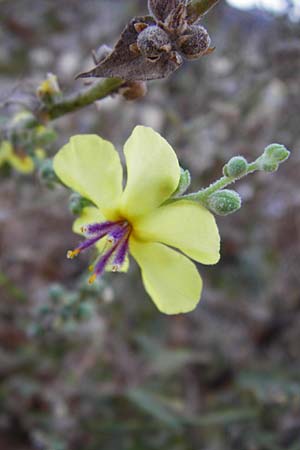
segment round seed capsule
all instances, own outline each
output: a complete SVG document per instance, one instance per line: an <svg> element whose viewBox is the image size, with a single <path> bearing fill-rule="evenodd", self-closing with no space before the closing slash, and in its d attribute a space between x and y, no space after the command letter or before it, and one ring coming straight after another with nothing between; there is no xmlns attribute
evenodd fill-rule
<svg viewBox="0 0 300 450"><path fill-rule="evenodd" d="M142 31L138 36L137 45L141 53L146 57L151 60L157 60L160 56L162 52L167 52L171 51L172 46L169 38L166 32L157 26L149 26Z"/></svg>
<svg viewBox="0 0 300 450"><path fill-rule="evenodd" d="M177 42L178 50L188 59L196 59L205 54L209 48L211 43L210 37L207 31L203 26L195 25L190 25L185 32L185 34L178 38Z"/></svg>

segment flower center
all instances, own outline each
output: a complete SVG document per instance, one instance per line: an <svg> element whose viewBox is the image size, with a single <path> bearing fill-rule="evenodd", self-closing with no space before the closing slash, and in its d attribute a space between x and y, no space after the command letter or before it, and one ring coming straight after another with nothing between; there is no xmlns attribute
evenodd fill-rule
<svg viewBox="0 0 300 450"><path fill-rule="evenodd" d="M69 259L73 259L83 251L94 245L103 238L106 238L106 242L98 260L92 268L93 273L89 280L89 283L93 283L97 277L102 275L108 265L110 265L113 272L120 271L126 260L129 249L129 239L132 229L131 225L125 220L115 221L116 222L111 221L89 224L82 227L81 230L86 236L86 240L81 243L77 248L72 251L68 251L67 256Z"/></svg>

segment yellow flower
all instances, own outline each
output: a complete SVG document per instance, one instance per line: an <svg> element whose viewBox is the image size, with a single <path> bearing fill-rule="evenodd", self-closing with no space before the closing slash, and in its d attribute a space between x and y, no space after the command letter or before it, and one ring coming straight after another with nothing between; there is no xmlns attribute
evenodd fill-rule
<svg viewBox="0 0 300 450"><path fill-rule="evenodd" d="M6 163L8 164L21 173L26 174L32 173L34 170L34 163L32 158L23 152L16 152L9 141L3 141L0 145L0 167Z"/></svg>
<svg viewBox="0 0 300 450"><path fill-rule="evenodd" d="M33 172L35 168L34 159L28 155L25 151L16 151L13 147L10 141L5 140L0 143L0 167L4 165L4 164L8 164L12 167L19 172L23 174L29 174ZM34 152L35 157L40 160L45 159L46 153L42 148L36 148Z"/></svg>
<svg viewBox="0 0 300 450"><path fill-rule="evenodd" d="M193 310L200 299L202 287L202 281L195 265L183 253L198 262L205 264L216 264L219 259L219 234L213 215L203 207L195 202L184 200L164 204L176 189L180 178L180 169L176 155L172 148L160 135L150 128L138 126L126 142L124 150L127 168L127 181L125 189L122 188L122 169L118 154L111 143L95 135L76 135L58 153L54 159L54 170L63 183L94 203L96 207L86 207L81 216L74 222L74 231L85 235L87 239L67 255L72 258L95 243L100 251L100 258L93 269L94 273L91 278L91 282L108 267L117 272L125 269L128 251L140 266L144 285L146 290L159 309L166 314L177 314Z"/></svg>
<svg viewBox="0 0 300 450"><path fill-rule="evenodd" d="M41 98L43 98L47 96L52 97L61 94L61 92L58 81L57 76L51 73L48 73L46 79L40 83L40 84L37 89L37 95Z"/></svg>

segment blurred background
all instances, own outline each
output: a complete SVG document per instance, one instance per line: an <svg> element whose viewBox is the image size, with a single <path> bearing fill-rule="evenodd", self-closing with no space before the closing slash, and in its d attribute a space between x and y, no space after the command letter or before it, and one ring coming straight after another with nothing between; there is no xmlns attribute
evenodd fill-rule
<svg viewBox="0 0 300 450"><path fill-rule="evenodd" d="M69 192L62 187L48 188L38 175L30 176L2 172L0 185L0 450L154 450L158 449L189 450L300 450L300 195L299 180L300 158L300 36L298 0L264 1L222 0L204 19L216 50L211 56L189 63L167 80L149 82L147 96L135 102L127 102L120 96L111 97L52 123L59 138L45 149L52 156L72 134L95 132L112 141L120 149L136 124L152 126L167 138L179 156L181 165L191 171L194 188L204 186L219 177L223 166L233 155L241 154L253 161L271 141L282 143L292 150L291 159L275 174L257 173L239 182L235 187L243 198L244 206L237 214L217 220L222 238L222 259L216 267L199 267L204 280L203 297L196 311L188 315L169 317L160 314L144 292L137 267L132 263L129 275L109 275L91 288L86 283L89 254L71 262L65 259L66 250L75 246L79 239L70 231L73 217L69 209ZM50 71L56 74L64 92L72 92L84 86L82 81L74 81L74 75L92 66L90 51L102 43L113 44L124 26L134 16L146 13L146 0L0 0L0 117L3 122L17 108L6 100L32 92Z"/></svg>

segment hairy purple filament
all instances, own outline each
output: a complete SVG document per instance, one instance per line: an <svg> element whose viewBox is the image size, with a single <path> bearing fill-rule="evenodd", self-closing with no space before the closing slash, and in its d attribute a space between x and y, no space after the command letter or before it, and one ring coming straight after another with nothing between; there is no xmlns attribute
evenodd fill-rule
<svg viewBox="0 0 300 450"><path fill-rule="evenodd" d="M111 263L113 271L118 271L122 268L129 250L129 238L131 231L131 227L127 221L120 221L116 222L106 221L108 222L89 224L82 227L82 231L89 237L74 250L68 252L67 257L72 259L80 253L98 242L102 238L107 237L107 243L112 245L103 253L95 266L93 275L90 278L89 282L91 283L95 281L96 277L102 275L107 265Z"/></svg>

